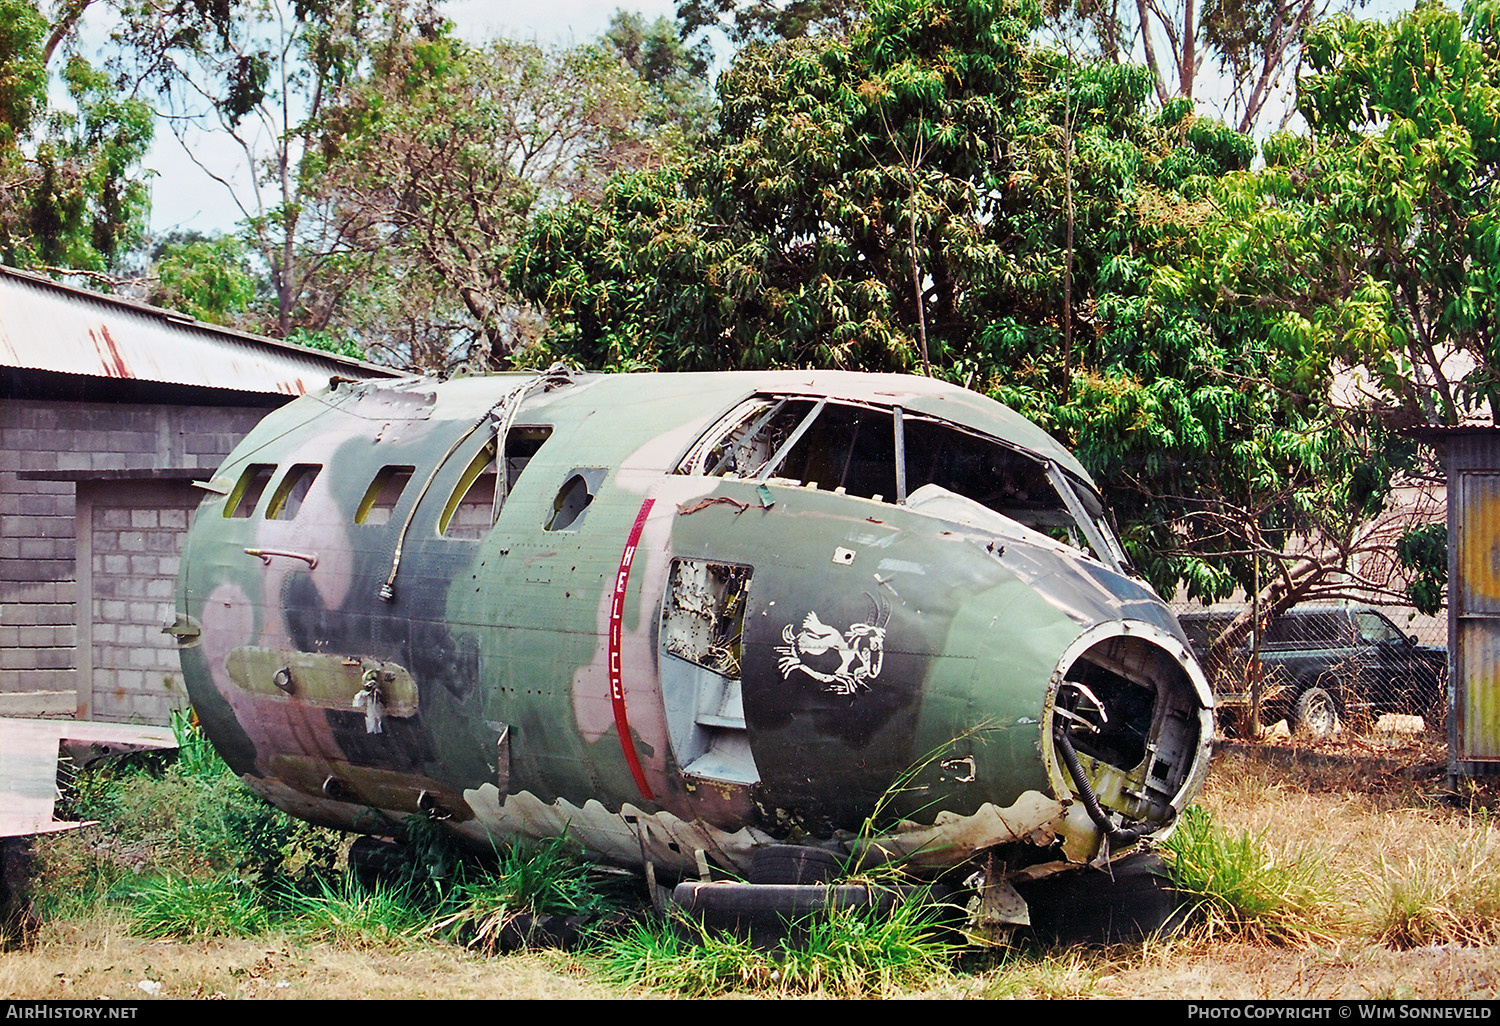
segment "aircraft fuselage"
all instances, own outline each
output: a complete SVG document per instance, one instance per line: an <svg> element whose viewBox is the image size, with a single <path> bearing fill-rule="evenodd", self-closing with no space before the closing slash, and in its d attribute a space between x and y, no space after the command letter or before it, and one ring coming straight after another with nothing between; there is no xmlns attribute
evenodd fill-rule
<svg viewBox="0 0 1500 1026"><path fill-rule="evenodd" d="M273 412L225 461L191 527L179 586L177 632L190 696L206 731L236 772L274 804L312 821L380 835L420 811L474 842L566 834L600 858L691 873L699 857L742 870L756 847L779 840L838 847L870 845L938 872L993 846L1028 845L1035 861L1084 862L1114 830L1115 846L1168 827L1204 779L1212 731L1211 696L1178 626L1157 595L1129 573L1084 468L1039 429L992 400L924 378L822 372L537 377L342 383Z"/></svg>

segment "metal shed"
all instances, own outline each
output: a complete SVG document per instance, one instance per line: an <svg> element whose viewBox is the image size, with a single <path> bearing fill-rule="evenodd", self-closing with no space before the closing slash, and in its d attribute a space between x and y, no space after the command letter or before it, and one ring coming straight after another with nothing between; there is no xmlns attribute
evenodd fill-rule
<svg viewBox="0 0 1500 1026"><path fill-rule="evenodd" d="M1461 777L1500 774L1500 427L1462 425L1419 429L1411 433L1437 447L1447 477L1449 682L1448 703L1449 779L1454 783Z"/></svg>

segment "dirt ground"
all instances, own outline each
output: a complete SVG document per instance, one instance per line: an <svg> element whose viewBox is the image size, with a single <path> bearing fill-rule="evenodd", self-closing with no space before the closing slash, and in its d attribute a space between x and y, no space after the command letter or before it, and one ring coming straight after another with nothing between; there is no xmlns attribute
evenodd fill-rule
<svg viewBox="0 0 1500 1026"><path fill-rule="evenodd" d="M1252 831L1278 856L1294 853L1320 860L1339 898L1328 913L1329 939L1307 947L1274 947L1192 934L1110 949L1085 948L966 958L951 977L912 997L1231 999L1492 999L1500 997L1500 945L1444 942L1397 951L1372 941L1364 918L1408 858L1440 859L1453 837L1495 835L1488 796L1484 792L1446 793L1444 749L1434 737L1409 730L1387 731L1378 736L1306 746L1275 738L1259 744L1222 743L1201 803L1226 827ZM192 942L145 940L129 936L123 920L95 919L84 924L48 923L35 949L0 954L0 997L84 999L391 998L587 999L666 995L626 994L602 981L589 956L547 951L485 959L449 945L425 944L398 950L353 950L267 938Z"/></svg>

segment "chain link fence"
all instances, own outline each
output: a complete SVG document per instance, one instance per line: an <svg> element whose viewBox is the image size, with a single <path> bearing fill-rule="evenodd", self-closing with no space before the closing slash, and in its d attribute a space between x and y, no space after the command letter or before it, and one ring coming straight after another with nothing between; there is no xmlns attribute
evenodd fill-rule
<svg viewBox="0 0 1500 1026"><path fill-rule="evenodd" d="M1388 714L1422 718L1425 726L1441 728L1446 710L1447 654L1446 615L1423 616L1408 607L1346 604L1298 606L1255 630L1255 615L1248 603L1177 607L1177 615L1216 693L1221 724L1227 733L1246 733L1258 683L1259 721L1265 727L1284 720L1293 734L1325 738L1345 729L1367 734Z"/></svg>

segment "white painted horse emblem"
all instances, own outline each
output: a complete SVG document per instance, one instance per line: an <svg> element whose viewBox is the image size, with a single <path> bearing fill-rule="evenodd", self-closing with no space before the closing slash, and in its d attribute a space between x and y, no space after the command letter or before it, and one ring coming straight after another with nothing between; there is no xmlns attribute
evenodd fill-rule
<svg viewBox="0 0 1500 1026"><path fill-rule="evenodd" d="M798 670L823 683L825 691L846 696L869 690L869 683L879 676L882 667L885 632L884 617L879 617L881 624L856 623L843 633L822 623L815 612L808 612L799 631L789 624L782 631L783 645L777 647L779 669L785 679Z"/></svg>

